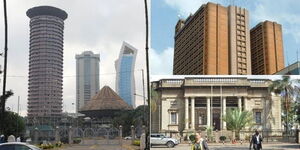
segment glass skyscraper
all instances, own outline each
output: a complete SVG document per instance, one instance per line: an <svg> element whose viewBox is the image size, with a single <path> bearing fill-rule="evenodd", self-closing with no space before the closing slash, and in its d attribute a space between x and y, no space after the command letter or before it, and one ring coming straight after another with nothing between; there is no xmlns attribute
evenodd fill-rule
<svg viewBox="0 0 300 150"><path fill-rule="evenodd" d="M137 51L134 47L129 44L125 42L124 41L118 58L115 63L116 71L116 90L118 94L122 99L126 101L126 103L134 107L135 107L135 94L134 96L135 90L135 86L134 73L135 63Z"/></svg>
<svg viewBox="0 0 300 150"><path fill-rule="evenodd" d="M99 70L100 54L95 54L91 51L85 51L81 54L76 56L76 106L76 112L77 112L83 107L85 103L91 99L99 90Z"/></svg>

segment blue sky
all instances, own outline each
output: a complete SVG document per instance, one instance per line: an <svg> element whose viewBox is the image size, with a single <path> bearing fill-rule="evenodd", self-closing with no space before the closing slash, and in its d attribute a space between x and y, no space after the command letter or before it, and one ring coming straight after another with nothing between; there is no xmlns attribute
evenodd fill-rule
<svg viewBox="0 0 300 150"><path fill-rule="evenodd" d="M151 48L152 46L150 57L151 72L155 75L166 74L172 74L174 36L174 28L178 18L186 18L190 13L194 13L201 5L207 3L208 1L218 3L226 6L230 4L232 0L152 0L151 9ZM300 0L235 0L234 4L248 9L250 13L250 24L251 28L260 22L266 20L275 21L283 25L283 33L285 60L285 65L291 64L297 61L297 48L300 52L300 30Z"/></svg>

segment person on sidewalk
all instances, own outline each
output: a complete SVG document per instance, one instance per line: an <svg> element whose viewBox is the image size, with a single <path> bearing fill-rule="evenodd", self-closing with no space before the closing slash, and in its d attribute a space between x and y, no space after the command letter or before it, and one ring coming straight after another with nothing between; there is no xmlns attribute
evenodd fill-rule
<svg viewBox="0 0 300 150"><path fill-rule="evenodd" d="M16 142L21 142L21 139L19 135L16 140Z"/></svg>
<svg viewBox="0 0 300 150"><path fill-rule="evenodd" d="M5 143L5 137L2 133L2 135L0 135L0 144L3 143Z"/></svg>
<svg viewBox="0 0 300 150"><path fill-rule="evenodd" d="M209 150L206 140L201 137L201 133L196 133L195 138L195 142L192 146L192 149L190 150Z"/></svg>
<svg viewBox="0 0 300 150"><path fill-rule="evenodd" d="M249 149L251 150L251 146L253 145L253 149L256 150L261 150L262 148L262 143L263 139L261 135L258 134L260 133L256 130L255 129L255 134L253 135L252 136L250 143L250 148Z"/></svg>

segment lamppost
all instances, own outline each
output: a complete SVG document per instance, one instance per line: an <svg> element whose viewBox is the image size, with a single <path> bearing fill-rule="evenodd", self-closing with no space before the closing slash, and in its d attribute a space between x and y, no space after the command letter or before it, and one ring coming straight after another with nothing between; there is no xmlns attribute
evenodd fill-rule
<svg viewBox="0 0 300 150"><path fill-rule="evenodd" d="M147 80L147 92L148 102L148 106L150 106L150 86L149 79L150 81L149 72L149 52L148 54L149 49L149 45L148 41L149 43L148 37L149 39L149 26L148 9L148 1L146 0L144 0L145 10L145 17L146 33L146 41L145 45L146 59L146 64ZM150 146L150 142L148 138L149 134L148 131L150 130L146 131L146 148L145 148L146 150L150 149L149 146ZM149 113L148 115L150 115ZM149 116L148 118L150 118ZM148 126L149 128L149 125Z"/></svg>
<svg viewBox="0 0 300 150"><path fill-rule="evenodd" d="M4 122L5 102L6 86L6 80L7 64L7 59L8 43L8 28L7 13L6 0L3 0L4 20L4 27L5 32L4 39L5 39L4 44L4 60L3 83L2 96L0 100L1 110L0 117L1 121L0 126L0 131L3 131L4 129Z"/></svg>

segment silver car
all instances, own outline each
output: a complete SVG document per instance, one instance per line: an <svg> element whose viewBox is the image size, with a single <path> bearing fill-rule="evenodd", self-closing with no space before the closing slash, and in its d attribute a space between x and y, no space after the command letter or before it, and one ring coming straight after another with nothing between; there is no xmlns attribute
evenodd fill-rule
<svg viewBox="0 0 300 150"><path fill-rule="evenodd" d="M156 145L165 145L170 148L171 148L179 144L180 143L179 140L172 138L164 136L166 135L160 134L151 134L150 140L151 146Z"/></svg>
<svg viewBox="0 0 300 150"><path fill-rule="evenodd" d="M16 142L7 142L9 143L4 143L0 144L0 150L41 150L41 149L33 145L27 144L28 143Z"/></svg>

